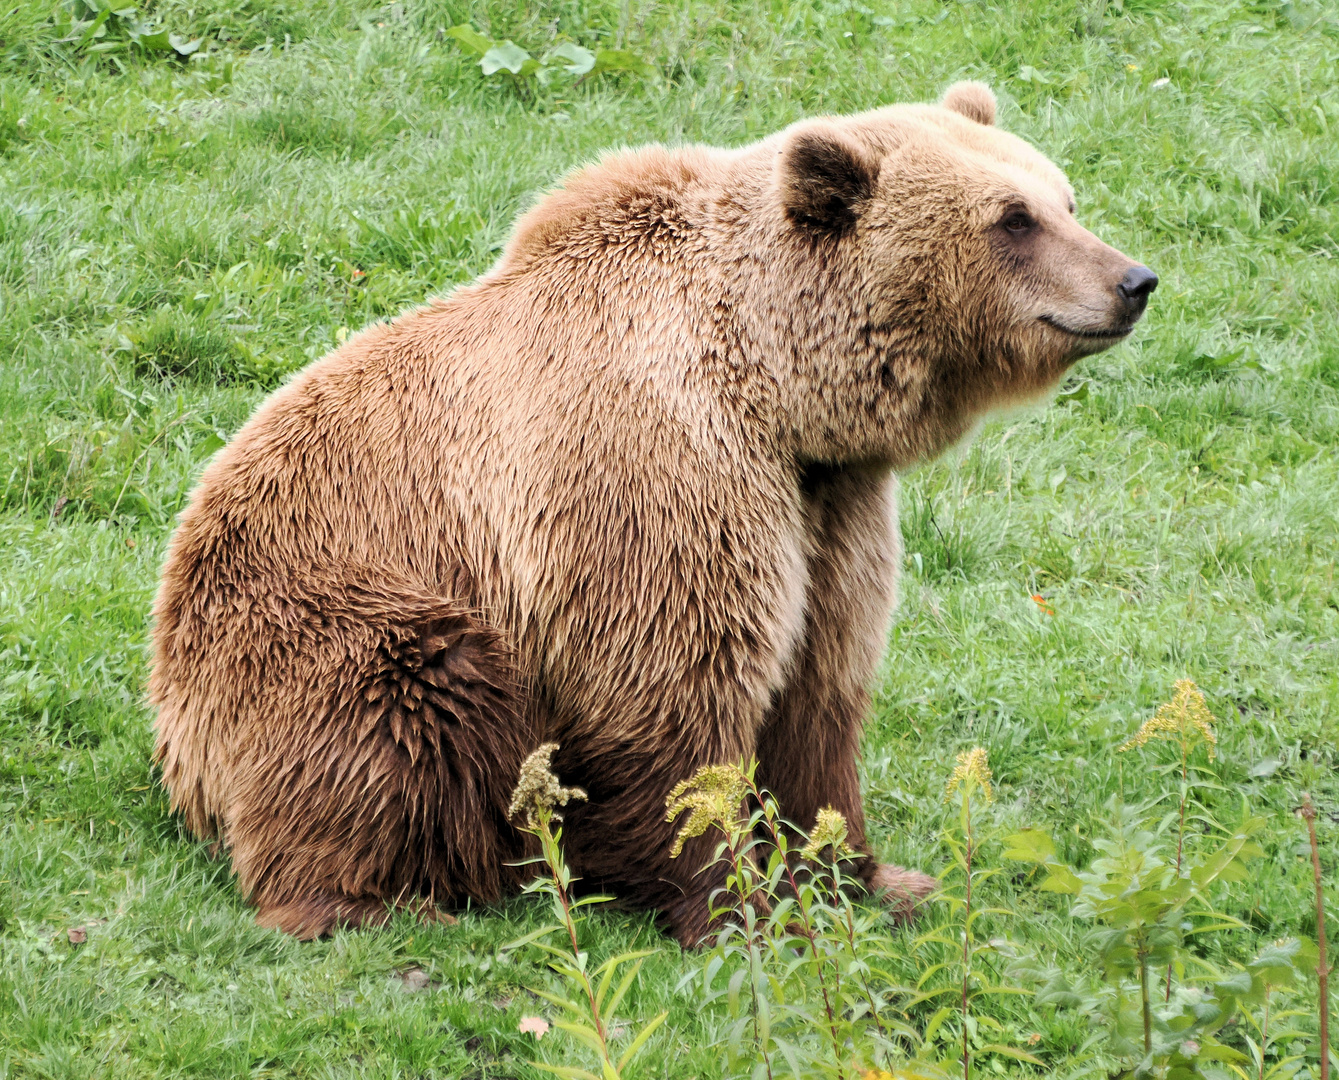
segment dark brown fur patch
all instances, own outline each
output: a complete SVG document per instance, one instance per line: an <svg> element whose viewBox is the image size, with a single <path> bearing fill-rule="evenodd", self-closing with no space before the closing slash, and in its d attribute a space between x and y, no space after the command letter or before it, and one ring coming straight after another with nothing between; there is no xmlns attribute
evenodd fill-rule
<svg viewBox="0 0 1339 1080"><path fill-rule="evenodd" d="M782 173L783 200L789 217L797 223L824 231L841 234L853 227L857 219L861 202L870 196L877 169L861 149L839 134L821 130L806 130L797 133L783 150Z"/></svg>

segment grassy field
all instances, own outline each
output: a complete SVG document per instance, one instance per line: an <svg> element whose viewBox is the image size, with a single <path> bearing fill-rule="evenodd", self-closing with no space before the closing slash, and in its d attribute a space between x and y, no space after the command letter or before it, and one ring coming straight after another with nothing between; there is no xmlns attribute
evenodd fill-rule
<svg viewBox="0 0 1339 1080"><path fill-rule="evenodd" d="M1245 959L1261 941L1317 931L1294 808L1305 789L1318 800L1325 870L1334 884L1339 821L1339 169L1339 19L1332 4L1295 0L867 0L563 0L532 4L335 0L161 0L149 14L200 48L188 62L125 43L130 20L110 18L92 50L65 42L67 9L20 3L0 24L0 1077L538 1077L528 1059L580 1062L574 1043L520 1034L519 1017L546 1009L521 988L549 985L540 957L497 951L545 917L526 899L429 930L409 922L307 945L256 928L221 862L178 828L151 768L151 715L143 704L148 608L171 523L204 463L276 383L356 329L487 269L518 212L566 170L609 147L653 140L742 144L802 116L935 97L955 77L985 78L1000 94L1002 124L1032 140L1070 173L1085 225L1157 270L1163 281L1134 340L1080 365L1053 406L993 421L964 449L905 478L905 592L866 741L866 782L875 843L887 857L936 871L945 864L943 786L955 752L984 745L997 777L999 826L1045 825L1083 862L1114 794L1136 802L1168 790L1151 757L1114 752L1182 676L1196 679L1221 723L1211 802L1226 814L1244 794L1268 821L1265 856L1222 902L1248 929L1203 946L1223 963ZM631 1018L671 1010L641 1061L644 1077L716 1077L715 1018L679 980L697 961L657 935L648 917L596 915L595 951L659 944L628 1001ZM539 53L557 41L629 50L653 70L521 86L482 71L443 30L464 21ZM992 881L990 902L1017 912L1004 928L1042 961L1075 971L1092 965L1066 904L1007 874ZM999 1016L1060 1074L1104 1074L1108 1063L1081 1052L1086 1020L1022 1002Z"/></svg>

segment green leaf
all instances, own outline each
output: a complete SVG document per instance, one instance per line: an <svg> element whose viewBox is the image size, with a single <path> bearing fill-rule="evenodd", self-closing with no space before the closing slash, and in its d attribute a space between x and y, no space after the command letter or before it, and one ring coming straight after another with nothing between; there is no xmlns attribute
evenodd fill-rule
<svg viewBox="0 0 1339 1080"><path fill-rule="evenodd" d="M612 1016L618 1008L644 963L642 959L638 959L624 976L605 1008L605 1015Z"/></svg>
<svg viewBox="0 0 1339 1080"><path fill-rule="evenodd" d="M573 76L582 76L591 71L596 65L596 54L574 43L568 42L558 46L549 53L545 61L547 65L557 60L564 60L568 62L555 66L560 66Z"/></svg>
<svg viewBox="0 0 1339 1080"><path fill-rule="evenodd" d="M1214 1041L1205 1040L1195 1057L1200 1060L1207 1060L1228 1063L1244 1063L1251 1060L1248 1056L1235 1049ZM1275 1033L1270 1031L1271 1037Z"/></svg>
<svg viewBox="0 0 1339 1080"><path fill-rule="evenodd" d="M600 1076L580 1068L568 1066L558 1066L536 1061L531 1061L532 1066L544 1071L551 1073L569 1080L601 1080Z"/></svg>
<svg viewBox="0 0 1339 1080"><path fill-rule="evenodd" d="M553 1022L554 1026L566 1032L586 1045L598 1054L601 1052L602 1044L599 1034L595 1029L586 1024L569 1021L555 1018Z"/></svg>
<svg viewBox="0 0 1339 1080"><path fill-rule="evenodd" d="M1029 828L1006 837L1004 841L1005 847L1002 857L1015 861L1034 862L1044 864L1052 860L1055 855L1055 844L1045 830Z"/></svg>
<svg viewBox="0 0 1339 1080"><path fill-rule="evenodd" d="M182 35L170 33L168 37L169 44L178 56L186 57L198 51L204 38L197 38L188 40Z"/></svg>
<svg viewBox="0 0 1339 1080"><path fill-rule="evenodd" d="M135 37L137 44L147 50L157 52L174 52L170 39L170 35L165 29L151 34L141 34Z"/></svg>
<svg viewBox="0 0 1339 1080"><path fill-rule="evenodd" d="M485 76L491 75L500 70L505 70L515 75L521 75L525 70L527 63L533 63L530 53L508 40L487 50L480 61L480 66Z"/></svg>
<svg viewBox="0 0 1339 1080"><path fill-rule="evenodd" d="M468 23L463 23L452 27L445 32L447 36L453 38L463 47L482 57L498 44L491 39L484 36L477 31Z"/></svg>
<svg viewBox="0 0 1339 1080"><path fill-rule="evenodd" d="M625 50L617 50L601 49L595 55L594 71L598 73L610 71L625 71L644 76L652 74L655 70L653 66L634 54Z"/></svg>
<svg viewBox="0 0 1339 1080"><path fill-rule="evenodd" d="M84 48L98 33L111 14L110 9L103 9L97 16L79 38L76 44L76 48ZM61 40L70 41L71 37Z"/></svg>
<svg viewBox="0 0 1339 1080"><path fill-rule="evenodd" d="M1022 1061L1045 1068L1045 1062L1030 1054L1016 1048L998 1044L987 1044L978 1048L978 1053L992 1053Z"/></svg>
<svg viewBox="0 0 1339 1080"><path fill-rule="evenodd" d="M509 952L529 945L537 940L563 928L557 924L542 927L525 935L521 938L515 940L502 946L500 951Z"/></svg>
<svg viewBox="0 0 1339 1080"><path fill-rule="evenodd" d="M645 1025L625 1051L618 1061L618 1068L620 1072L624 1069L658 1027L664 1022L668 1015L668 1011L662 1011Z"/></svg>
<svg viewBox="0 0 1339 1080"><path fill-rule="evenodd" d="M950 1007L946 1006L940 1008L933 1016L926 1027L923 1036L923 1044L930 1043L941 1026L954 1012Z"/></svg>
<svg viewBox="0 0 1339 1080"><path fill-rule="evenodd" d="M1072 895L1077 895L1083 890L1083 883L1078 877L1068 866L1057 863L1047 864L1048 876L1039 886L1040 891L1056 892Z"/></svg>

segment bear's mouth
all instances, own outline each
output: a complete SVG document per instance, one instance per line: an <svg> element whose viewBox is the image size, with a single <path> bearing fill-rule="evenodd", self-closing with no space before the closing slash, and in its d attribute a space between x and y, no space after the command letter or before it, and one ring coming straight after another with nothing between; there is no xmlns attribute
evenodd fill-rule
<svg viewBox="0 0 1339 1080"><path fill-rule="evenodd" d="M1039 320L1051 327L1071 336L1086 339L1117 339L1127 336L1133 329L1135 324L1131 323L1108 329L1083 329L1070 327L1065 325L1049 315L1041 315Z"/></svg>

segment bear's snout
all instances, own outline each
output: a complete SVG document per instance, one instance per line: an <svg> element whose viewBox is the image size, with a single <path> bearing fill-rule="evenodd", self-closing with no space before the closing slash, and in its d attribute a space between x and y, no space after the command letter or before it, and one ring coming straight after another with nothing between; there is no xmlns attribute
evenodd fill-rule
<svg viewBox="0 0 1339 1080"><path fill-rule="evenodd" d="M1117 291L1125 307L1131 323L1141 317L1146 308L1149 297L1158 285L1158 276L1145 265L1136 265L1129 269L1117 287Z"/></svg>

